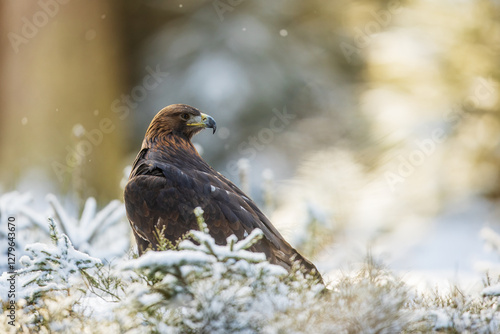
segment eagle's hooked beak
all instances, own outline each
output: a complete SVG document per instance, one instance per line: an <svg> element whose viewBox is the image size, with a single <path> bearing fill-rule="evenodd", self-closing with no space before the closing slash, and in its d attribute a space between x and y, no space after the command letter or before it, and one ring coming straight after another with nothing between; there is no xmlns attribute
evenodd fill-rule
<svg viewBox="0 0 500 334"><path fill-rule="evenodd" d="M213 130L213 135L216 131L217 126L215 121L214 118L206 114L202 113L201 114L201 119L203 124L205 124L206 128L212 128Z"/></svg>
<svg viewBox="0 0 500 334"><path fill-rule="evenodd" d="M206 114L202 113L201 112L201 116L197 116L193 118L190 122L187 123L188 126L193 126L205 128L211 128L213 129L213 133L215 133L216 129L216 123L214 119L210 116Z"/></svg>

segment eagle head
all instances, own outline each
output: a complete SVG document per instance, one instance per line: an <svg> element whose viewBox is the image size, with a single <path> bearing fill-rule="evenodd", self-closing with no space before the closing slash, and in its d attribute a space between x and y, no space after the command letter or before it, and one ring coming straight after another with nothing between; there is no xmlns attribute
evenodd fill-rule
<svg viewBox="0 0 500 334"><path fill-rule="evenodd" d="M153 138L166 134L171 133L184 136L189 140L196 134L205 128L212 128L214 134L216 130L216 122L212 117L201 112L197 109L188 105L182 104L174 104L166 107L159 111L152 121L146 133L146 137Z"/></svg>

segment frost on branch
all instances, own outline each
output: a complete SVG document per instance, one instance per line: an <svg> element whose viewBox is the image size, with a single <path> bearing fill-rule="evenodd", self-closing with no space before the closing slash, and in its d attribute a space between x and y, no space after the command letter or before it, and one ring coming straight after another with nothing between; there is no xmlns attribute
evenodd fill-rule
<svg viewBox="0 0 500 334"><path fill-rule="evenodd" d="M31 195L26 193L22 194L16 191L3 194L0 198L0 220L5 221L9 215L15 215L32 201ZM4 231L0 231L0 233L4 234Z"/></svg>
<svg viewBox="0 0 500 334"><path fill-rule="evenodd" d="M38 298L48 291L69 291L72 285L74 279L79 279L83 270L101 265L101 261L88 255L75 250L69 238L65 234L60 235L53 221L50 219L50 233L55 245L50 245L39 243L28 245L26 249L30 256L24 256L20 259L20 263L25 267L16 271L20 284L20 297L29 300L33 300Z"/></svg>
<svg viewBox="0 0 500 334"><path fill-rule="evenodd" d="M282 267L270 264L266 260L265 255L246 250L262 237L261 230L256 230L239 242L235 236L228 237L228 245L217 245L208 232L202 217L203 211L199 208L195 212L202 231L190 231L192 240L184 240L179 244L178 249L159 252L151 251L139 258L124 263L121 269L132 270L147 280L149 286L138 284L130 285L123 303L127 308L124 317L130 319L132 315L141 314L134 326L139 330L157 329L158 327L173 328L181 332L220 333L238 333L258 331L278 311L285 311L289 303L288 296L291 288L283 282L288 273Z"/></svg>
<svg viewBox="0 0 500 334"><path fill-rule="evenodd" d="M427 332L462 333L500 333L500 322L499 301L498 297L486 294L483 289L483 297L476 294L468 294L454 286L453 290L446 294L426 294L413 299L409 307L414 317L413 322L420 315L428 326Z"/></svg>
<svg viewBox="0 0 500 334"><path fill-rule="evenodd" d="M126 253L130 245L129 228L128 224L125 220L125 209L123 203L117 200L112 201L101 210L97 210L96 200L91 197L87 199L81 212L75 205L70 202L58 199L55 195L49 193L46 197L45 208L39 209L34 209L32 196L28 193L20 193L16 191L0 195L0 218L5 222L8 216L15 217L16 231L16 248L19 256L28 254L24 251L26 245L38 242L48 243L50 239L50 232L47 222L47 217L54 217L55 223L59 230L69 237L75 249L101 259L109 261ZM0 273L7 270L6 264L7 260L5 251L1 251L0 256ZM1 229L0 238L6 236L7 229Z"/></svg>
<svg viewBox="0 0 500 334"><path fill-rule="evenodd" d="M190 231L190 235L194 241L198 242L198 245L189 240L182 241L179 245L179 250L186 250L199 251L214 256L216 260L224 262L230 259L237 260L245 260L250 263L256 263L265 261L267 257L262 253L258 253L246 251L249 248L258 242L263 236L263 232L259 229L253 230L247 237L239 241L235 234L228 237L226 246L220 246L216 244L214 239L210 236L208 228L203 218L203 210L198 206L194 211L195 215L196 215L200 231Z"/></svg>
<svg viewBox="0 0 500 334"><path fill-rule="evenodd" d="M227 245L217 245L212 237L202 216L204 211L199 207L195 209L195 214L198 220L200 231L191 230L189 234L194 241L188 240L183 240L178 246L178 251L150 252L138 259L128 261L123 267L123 269L140 271L148 274L148 276L154 276L159 270L164 274L170 274L175 275L179 273L182 266L191 266L196 267L213 266L216 262L228 263L228 266L235 265L239 261L244 261L248 264L253 263L260 264L264 267L272 268L272 271L284 276L287 272L281 267L273 265L266 262L265 254L246 251L263 237L263 232L259 229L255 229L245 238L239 241L234 234L227 238ZM240 267L236 266L233 269Z"/></svg>
<svg viewBox="0 0 500 334"><path fill-rule="evenodd" d="M101 211L97 211L96 205L96 201L93 197L89 197L85 203L80 219L71 216L61 204L55 195L49 194L47 200L53 209L61 230L64 233L68 236L78 250L103 259L105 258L109 260L113 257L123 254L129 248L128 227L126 224L120 224L125 215L125 210L124 205L117 200L113 200L105 207Z"/></svg>
<svg viewBox="0 0 500 334"><path fill-rule="evenodd" d="M29 206L32 206L33 198L29 193L21 193L17 191L14 191L0 195L0 222L7 222L7 217L13 217L16 231L16 237L15 239L17 255L24 255L23 251L25 246L30 243L35 242L42 241L43 237L48 231L46 220L45 218L42 224L38 221L32 221L31 218L23 214L27 211L32 212ZM8 271L7 247L4 247L0 253L0 273L4 271ZM7 240L9 230L5 227L0 229L0 240Z"/></svg>

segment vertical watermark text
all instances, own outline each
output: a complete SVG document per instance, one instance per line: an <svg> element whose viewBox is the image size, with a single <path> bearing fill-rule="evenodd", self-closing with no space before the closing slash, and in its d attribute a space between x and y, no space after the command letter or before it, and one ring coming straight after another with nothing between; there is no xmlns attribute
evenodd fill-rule
<svg viewBox="0 0 500 334"><path fill-rule="evenodd" d="M7 281L9 282L8 298L7 313L7 318L9 318L8 324L14 326L15 326L16 314L16 271L15 273L16 265L16 230L15 217L8 217L7 228L8 232L7 233L7 264L8 270L7 272L9 276Z"/></svg>

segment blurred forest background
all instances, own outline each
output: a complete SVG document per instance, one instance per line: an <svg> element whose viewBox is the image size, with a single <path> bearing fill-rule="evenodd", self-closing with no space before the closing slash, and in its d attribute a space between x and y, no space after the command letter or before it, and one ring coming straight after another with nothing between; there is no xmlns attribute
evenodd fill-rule
<svg viewBox="0 0 500 334"><path fill-rule="evenodd" d="M185 102L216 118L219 127L216 135L206 132L194 138L205 159L215 168L249 191L291 243L313 258L324 272L340 269L353 259L360 260L368 248L399 270L446 272L445 278L488 268L479 231L486 226L498 229L500 186L500 7L499 1L478 0L450 1L319 1L280 0L276 1L222 0L197 1L125 0L50 0L28 1L5 0L0 3L0 188L4 193L15 189L42 197L52 191L81 209L87 197L96 197L99 208L123 195L120 182L140 147L145 130L155 113L166 105Z"/></svg>

